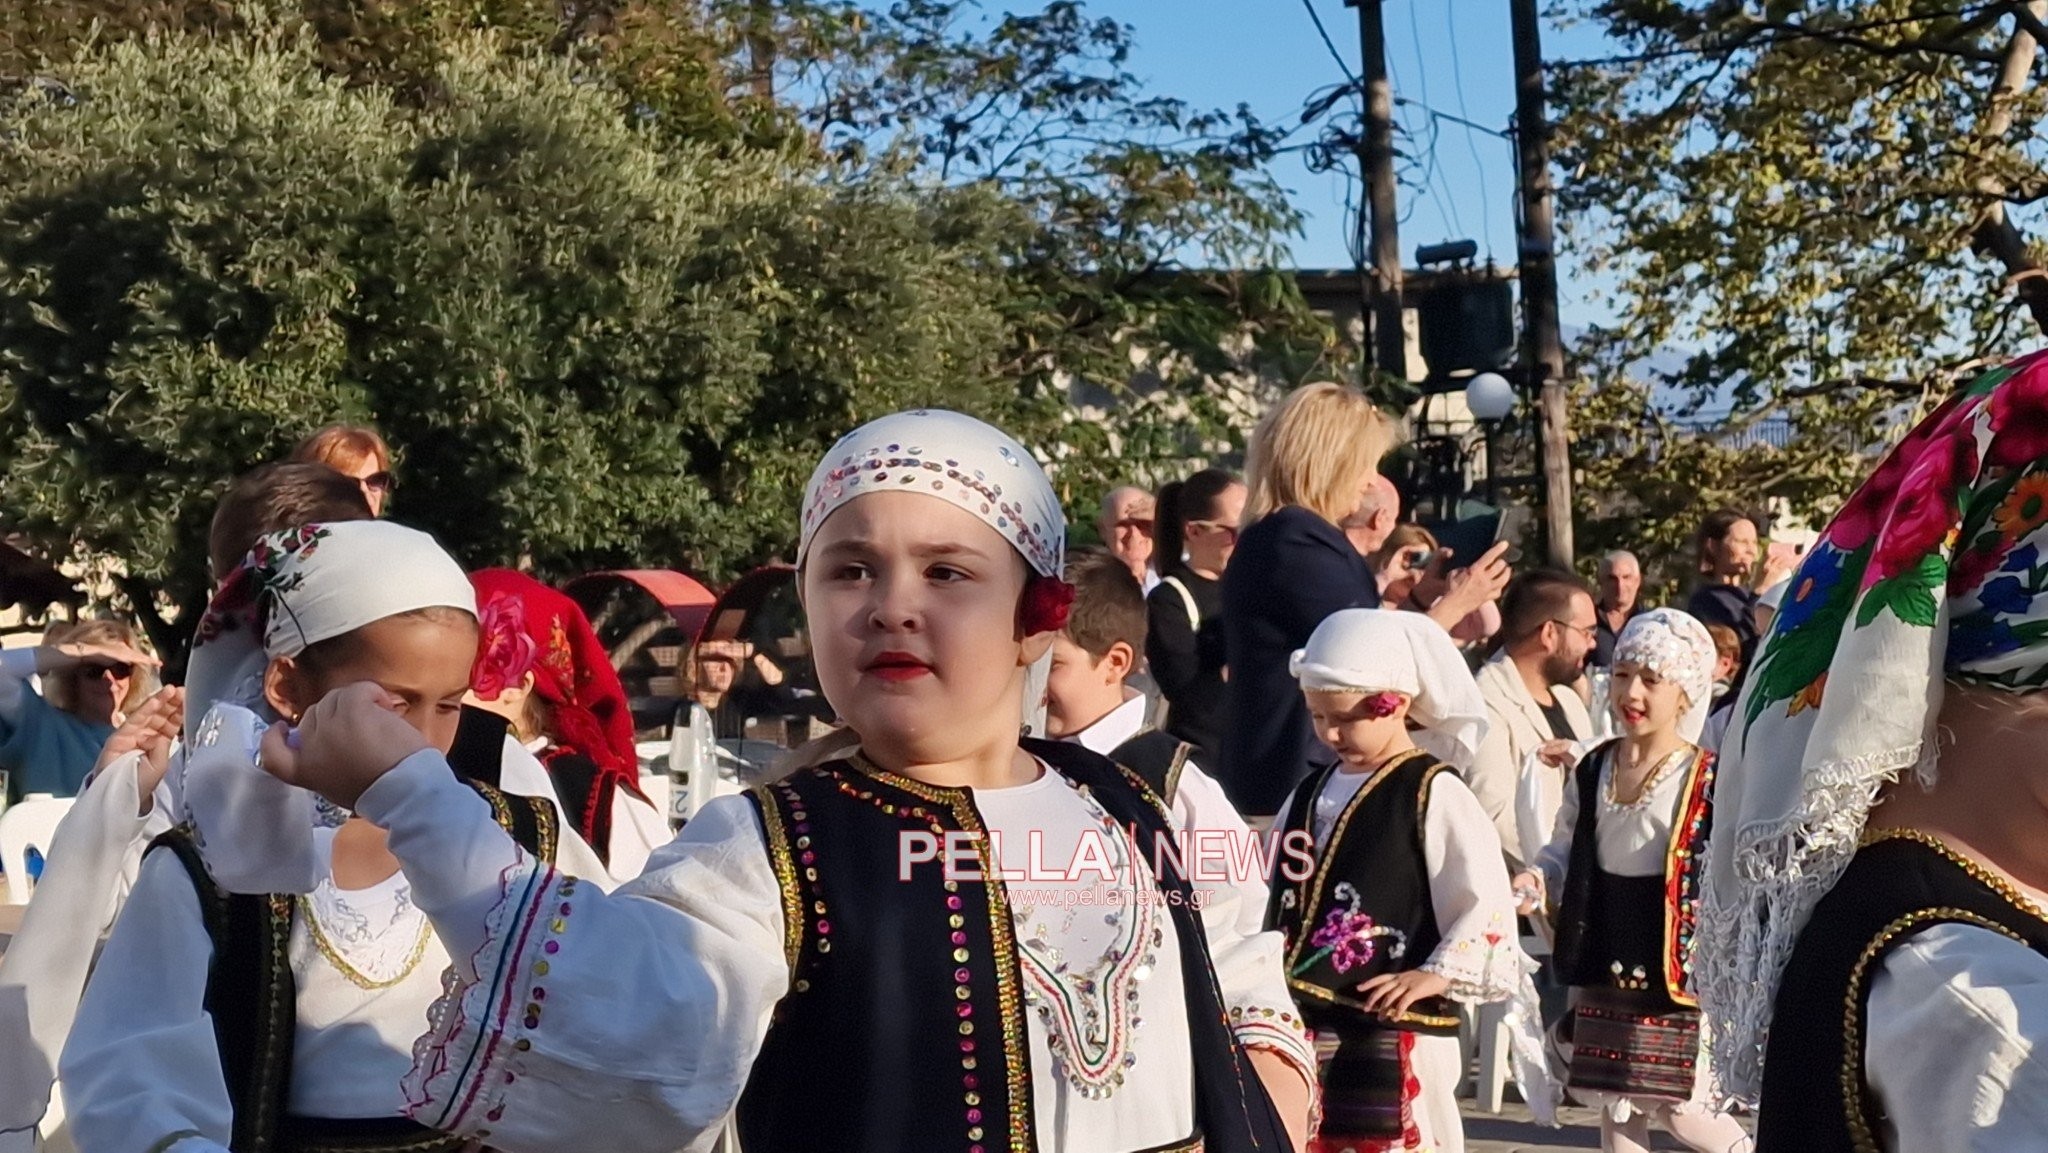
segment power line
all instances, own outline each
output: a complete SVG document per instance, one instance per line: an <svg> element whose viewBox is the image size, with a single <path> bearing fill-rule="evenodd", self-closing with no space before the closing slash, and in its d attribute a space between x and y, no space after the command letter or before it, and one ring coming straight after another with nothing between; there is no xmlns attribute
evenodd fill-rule
<svg viewBox="0 0 2048 1153"><path fill-rule="evenodd" d="M2011 0L1989 0L1959 7L1911 13L1896 17L1823 27L1804 24L1777 29L1752 36L1729 37L1717 43L1598 58L1546 62L1545 70L1593 67L1652 62L1689 56L1708 57L1725 55L1744 49L1766 47L1809 39L1826 39L1853 33L1886 29L1947 19L1965 19L1995 10L2006 11Z"/></svg>
<svg viewBox="0 0 2048 1153"><path fill-rule="evenodd" d="M1455 17L1455 0L1442 0L1456 96L1465 141L1476 170L1482 204L1490 207L1492 203L1486 175L1486 167L1480 157L1467 105ZM1493 254L1493 241L1490 214L1483 212L1481 222L1486 249L1489 259Z"/></svg>
<svg viewBox="0 0 2048 1153"><path fill-rule="evenodd" d="M1313 0L1301 0L1324 45L1347 79L1355 87L1362 88L1358 76L1353 72L1347 59L1339 52L1315 8Z"/></svg>
<svg viewBox="0 0 2048 1153"><path fill-rule="evenodd" d="M1441 195L1442 202L1438 206L1438 215L1443 218L1445 205L1449 207L1449 219L1443 222L1453 236L1462 236L1465 232L1455 200L1449 196L1447 180L1442 177L1438 164L1437 147L1440 137L1436 120L1431 118L1428 145L1428 160L1424 178L1425 187L1439 187L1441 192L1433 191L1431 195ZM1408 21L1417 64L1419 84L1424 106L1428 106L1431 100L1427 78L1429 69L1423 50L1419 29L1419 21L1411 5Z"/></svg>

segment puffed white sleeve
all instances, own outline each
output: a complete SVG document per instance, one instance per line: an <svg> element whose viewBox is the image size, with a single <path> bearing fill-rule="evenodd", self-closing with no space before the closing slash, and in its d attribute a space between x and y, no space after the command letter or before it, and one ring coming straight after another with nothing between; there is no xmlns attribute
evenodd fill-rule
<svg viewBox="0 0 2048 1153"><path fill-rule="evenodd" d="M140 752L120 756L88 782L46 848L46 857L56 864L46 870L0 965L0 1149L7 1149L6 1135L33 1131L46 1113L59 1056L72 1026L93 957L139 873L142 856L151 839L168 827L159 785L158 802L148 815L138 815Z"/></svg>
<svg viewBox="0 0 2048 1153"><path fill-rule="evenodd" d="M1466 785L1453 774L1440 773L1431 780L1423 817L1423 849L1441 942L1422 968L1450 981L1449 997L1471 1003L1501 1001L1513 995L1524 975L1536 967L1521 951L1513 895L1493 824Z"/></svg>
<svg viewBox="0 0 2048 1153"><path fill-rule="evenodd" d="M1291 1064L1313 1090L1317 1080L1314 1051L1285 981L1283 935L1263 928L1268 897L1266 873L1269 866L1264 839L1255 837L1214 779L1192 764L1184 766L1171 814L1182 831L1192 884L1202 902L1202 921L1227 1013L1240 1045L1269 1051Z"/></svg>
<svg viewBox="0 0 2048 1153"><path fill-rule="evenodd" d="M1898 1153L2035 1153L2048 1149L2048 959L1998 932L1969 925L1939 924L1916 935L1890 952L1872 983L1865 1021L1868 1080L1887 1112L1893 1132L1885 1147Z"/></svg>
<svg viewBox="0 0 2048 1153"><path fill-rule="evenodd" d="M68 1121L76 1145L83 1150L134 1150L140 1153L226 1153L233 1120L212 1022L204 1006L212 949L191 879L174 853L150 853L85 991L59 1064Z"/></svg>
<svg viewBox="0 0 2048 1153"><path fill-rule="evenodd" d="M409 1113L422 1123L513 1153L670 1153L708 1149L740 1095L788 978L779 890L758 816L747 797L723 798L706 806L638 879L609 895L531 859L498 828L481 798L455 780L431 749L408 758L364 793L357 811L390 831L390 843L454 961L405 1085Z"/></svg>

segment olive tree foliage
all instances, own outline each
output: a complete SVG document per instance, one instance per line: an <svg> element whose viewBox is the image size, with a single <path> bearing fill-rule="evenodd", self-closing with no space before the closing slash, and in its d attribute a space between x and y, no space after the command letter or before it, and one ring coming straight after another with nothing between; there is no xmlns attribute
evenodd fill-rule
<svg viewBox="0 0 2048 1153"><path fill-rule="evenodd" d="M343 416L374 422L401 451L397 518L431 528L467 563L531 560L545 576L611 563L670 563L719 577L788 545L797 493L813 460L856 419L909 404L943 404L1001 417L1018 397L997 359L1007 332L1001 236L1017 226L1018 209L978 190L933 191L878 179L852 184L822 181L801 154L678 144L620 115L619 94L560 61L505 55L483 40L440 63L437 100L408 110L380 85L349 85L316 66L317 40L274 29L236 38L136 38L85 55L66 71L64 97L31 87L10 110L0 177L0 509L31 536L122 558L139 608L202 603L205 527L226 477L284 451L312 427ZM179 630L156 620L156 643L175 654Z"/></svg>
<svg viewBox="0 0 2048 1153"><path fill-rule="evenodd" d="M1627 410L1629 378L1666 385L1681 411L1730 411L1736 424L1772 415L1790 420L1798 434L1793 451L1684 461L1704 473L1698 487L1743 497L1748 506L1779 496L1813 517L1828 514L1878 450L1917 412L1986 365L2033 346L2048 329L2048 286L2038 205L2048 190L2041 42L2048 5L2029 0L1763 0L1568 0L1561 13L1599 28L1617 48L1609 59L1552 64L1562 220L1579 262L1611 285L1615 324L1587 340L1580 370L1616 396L1575 419L1582 462L1623 487L1591 494L1593 502L1643 508L1632 457L1599 455L1665 417L1642 401ZM1676 348L1690 353L1671 373L1631 372L1645 358ZM1662 520L1697 514L1698 503L1676 492Z"/></svg>

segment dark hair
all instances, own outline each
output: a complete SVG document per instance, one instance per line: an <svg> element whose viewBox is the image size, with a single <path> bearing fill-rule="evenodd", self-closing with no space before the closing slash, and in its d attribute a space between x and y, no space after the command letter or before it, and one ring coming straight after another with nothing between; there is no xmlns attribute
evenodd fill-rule
<svg viewBox="0 0 2048 1153"><path fill-rule="evenodd" d="M214 580L223 581L265 534L315 523L367 520L373 517L358 482L323 464L299 462L275 462L262 465L235 478L220 500L209 531L209 564Z"/></svg>
<svg viewBox="0 0 2048 1153"><path fill-rule="evenodd" d="M1562 620L1569 614L1573 600L1580 595L1592 597L1592 592L1580 578L1570 573L1552 569L1536 569L1518 576L1509 584L1501 600L1501 626L1497 636L1498 646L1517 644L1538 632L1546 622Z"/></svg>
<svg viewBox="0 0 2048 1153"><path fill-rule="evenodd" d="M1750 514L1734 508L1722 508L1709 514L1703 519L1695 536L1695 561L1699 571L1706 572L1708 567L1707 546L1723 542L1739 522L1748 521L1761 533L1763 526Z"/></svg>
<svg viewBox="0 0 2048 1153"><path fill-rule="evenodd" d="M1164 576L1185 568L1183 558L1187 523L1192 520L1208 519L1215 514L1217 501L1224 492L1243 482L1235 473L1219 468L1206 468L1181 481L1169 482L1156 493L1153 561L1155 568Z"/></svg>
<svg viewBox="0 0 2048 1153"><path fill-rule="evenodd" d="M316 676L356 657L360 651L362 629L358 628L310 644L292 659L297 665ZM466 624L473 628L479 627L477 617L465 610L451 606L442 605L421 608L393 614L380 620L394 619L415 620L451 626Z"/></svg>
<svg viewBox="0 0 2048 1153"><path fill-rule="evenodd" d="M1131 647L1135 656L1144 653L1147 629L1147 608L1140 584L1120 558L1104 549L1087 548L1071 554L1064 577L1076 590L1065 632L1067 638L1099 662L1119 640Z"/></svg>

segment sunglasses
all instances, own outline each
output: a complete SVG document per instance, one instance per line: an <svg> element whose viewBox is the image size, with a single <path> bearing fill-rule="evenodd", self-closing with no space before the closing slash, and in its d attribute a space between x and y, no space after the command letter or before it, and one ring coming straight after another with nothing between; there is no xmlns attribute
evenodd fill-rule
<svg viewBox="0 0 2048 1153"><path fill-rule="evenodd" d="M1188 529L1199 528L1205 532L1226 534L1232 542L1236 541L1240 530L1237 525L1219 521L1199 520L1186 521Z"/></svg>
<svg viewBox="0 0 2048 1153"><path fill-rule="evenodd" d="M1115 522L1112 527L1118 529L1130 528L1149 534L1153 531L1155 520L1151 518L1124 518Z"/></svg>
<svg viewBox="0 0 2048 1153"><path fill-rule="evenodd" d="M1431 551L1426 549L1412 549L1402 553L1400 559L1403 568L1409 571L1421 571L1427 568L1432 556Z"/></svg>
<svg viewBox="0 0 2048 1153"><path fill-rule="evenodd" d="M132 677L134 672L134 664L125 662L105 663L94 662L79 666L80 675L98 677L111 673L116 679L127 679Z"/></svg>
<svg viewBox="0 0 2048 1153"><path fill-rule="evenodd" d="M367 489L387 493L395 490L397 481L394 474L389 471L378 471L359 479L359 483Z"/></svg>

